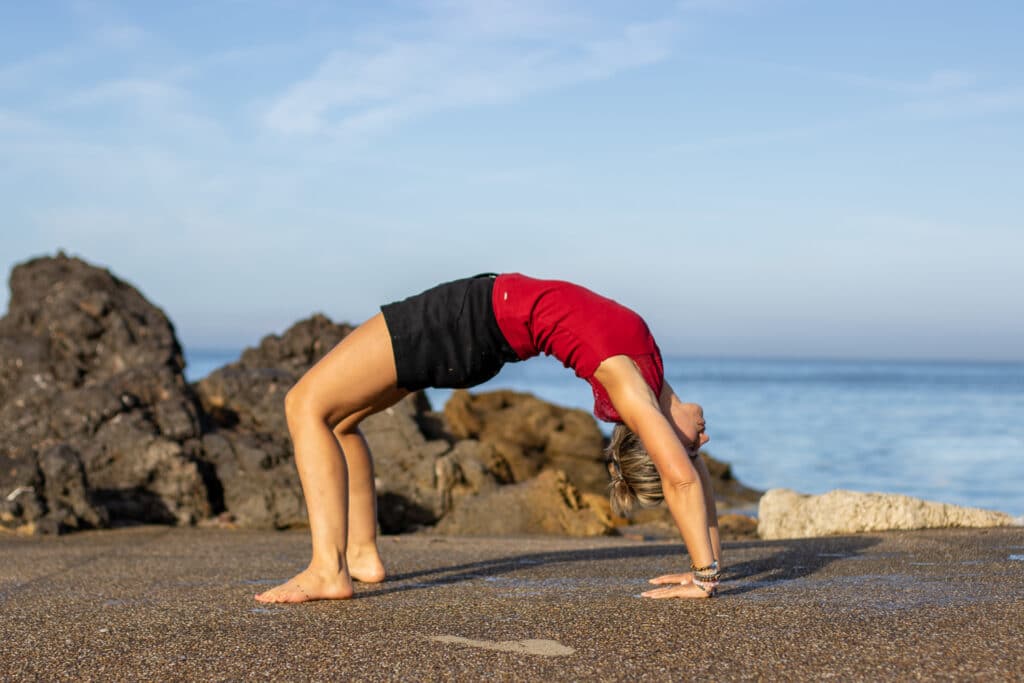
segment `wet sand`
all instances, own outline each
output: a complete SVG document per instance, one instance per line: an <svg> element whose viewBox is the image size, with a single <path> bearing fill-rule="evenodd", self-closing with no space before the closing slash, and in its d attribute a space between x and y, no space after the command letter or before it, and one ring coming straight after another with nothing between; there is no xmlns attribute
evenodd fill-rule
<svg viewBox="0 0 1024 683"><path fill-rule="evenodd" d="M294 606L260 605L251 595L289 576L307 561L307 534L143 527L54 538L0 537L0 680L251 679L294 680L594 680L905 679L1009 680L1024 676L1024 529L945 530L792 541L727 543L725 553L731 571L718 600L656 601L637 598L651 576L680 570L687 563L679 543L611 538L462 539L424 535L385 537L381 546L393 577L381 585L358 585L355 600Z"/></svg>

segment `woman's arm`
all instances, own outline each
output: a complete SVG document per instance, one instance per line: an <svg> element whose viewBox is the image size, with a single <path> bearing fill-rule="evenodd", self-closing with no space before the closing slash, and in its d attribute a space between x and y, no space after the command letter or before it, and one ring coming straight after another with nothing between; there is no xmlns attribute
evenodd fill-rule
<svg viewBox="0 0 1024 683"><path fill-rule="evenodd" d="M704 494L704 499L706 504L708 525L708 534L710 538L715 559L719 563L719 571L724 571L721 548L716 506L714 500L714 494L710 474L702 458L694 458L692 461L700 479ZM691 582L693 578L692 572L661 575L650 580L650 583L657 585L668 585L672 586Z"/></svg>
<svg viewBox="0 0 1024 683"><path fill-rule="evenodd" d="M724 569L718 523L717 513L712 482L710 474L704 461L699 457L692 460L701 481L707 513L708 532L713 548L714 559L719 563L720 569Z"/></svg>
<svg viewBox="0 0 1024 683"><path fill-rule="evenodd" d="M690 459L674 425L662 411L660 404L631 360L625 356L615 356L602 362L593 376L604 386L614 407L628 427L637 434L651 458L661 478L664 497L674 520L683 538L693 564L699 567L708 566L715 560L715 553L709 531L707 506L700 476ZM655 591L653 597L707 597L707 593L692 584L685 584Z"/></svg>
<svg viewBox="0 0 1024 683"><path fill-rule="evenodd" d="M703 490L707 514L709 535L712 542L715 558L722 567L722 558L716 506L712 481L705 462L698 455L700 448L710 440L705 432L703 410L698 404L681 402L669 384L665 381L660 399L663 414L669 415L680 440L684 445L699 476Z"/></svg>

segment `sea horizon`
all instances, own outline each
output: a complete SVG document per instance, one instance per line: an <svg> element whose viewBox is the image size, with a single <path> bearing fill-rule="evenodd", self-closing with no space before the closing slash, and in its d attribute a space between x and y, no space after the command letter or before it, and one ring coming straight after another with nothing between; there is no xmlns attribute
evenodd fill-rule
<svg viewBox="0 0 1024 683"><path fill-rule="evenodd" d="M999 510L1018 516L1024 515L1024 497L1019 493L1024 473L1024 362L1004 361L792 358L666 355L666 379L681 398L703 404L712 440L705 451L730 464L739 481L759 489L782 487L813 494L835 489L904 494L929 500ZM553 403L590 411L593 399L589 386L551 357L507 365L498 376L473 391L504 389L528 392ZM197 349L186 353L186 377L192 382L239 357L243 349ZM452 390L432 389L425 391L433 409L442 410ZM612 425L598 423L607 435Z"/></svg>
<svg viewBox="0 0 1024 683"><path fill-rule="evenodd" d="M934 357L868 356L826 355L780 355L744 353L731 354L695 353L663 353L663 358L693 361L716 361L720 360L755 361L774 361L876 363L935 364L956 364L1024 366L1024 358L990 358L939 356ZM238 359L245 350L259 347L259 340L254 344L247 344L242 346L220 345L200 345L190 346L181 344L186 359L201 360L207 357L220 357Z"/></svg>

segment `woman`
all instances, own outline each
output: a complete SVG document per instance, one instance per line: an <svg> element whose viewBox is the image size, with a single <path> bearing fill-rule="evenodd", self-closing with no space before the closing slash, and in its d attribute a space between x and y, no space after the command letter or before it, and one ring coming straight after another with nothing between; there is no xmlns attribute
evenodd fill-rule
<svg viewBox="0 0 1024 683"><path fill-rule="evenodd" d="M650 598L703 598L715 595L721 554L710 477L697 452L707 440L701 407L681 402L664 379L661 355L644 321L637 314L611 300L568 282L534 279L518 274L487 274L443 284L416 296L381 307L381 312L352 332L303 376L286 395L285 410L308 512L313 545L310 566L287 582L255 597L262 602L300 602L319 599L346 599L353 595L352 579L380 583L386 576L376 543L376 500L372 462L366 441L357 427L362 419L395 403L409 393L428 387L472 387L496 375L502 365L544 353L555 356L593 386L596 417L617 424L609 449L612 505L623 515L636 503L648 507L665 499L690 553L692 572L662 576L650 582L666 586L643 593Z"/></svg>

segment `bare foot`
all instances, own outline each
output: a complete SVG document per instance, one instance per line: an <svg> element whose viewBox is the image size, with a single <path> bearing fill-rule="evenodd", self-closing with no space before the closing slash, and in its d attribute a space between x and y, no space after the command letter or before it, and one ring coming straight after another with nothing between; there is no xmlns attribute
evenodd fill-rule
<svg viewBox="0 0 1024 683"><path fill-rule="evenodd" d="M351 577L358 581L366 583L375 583L382 582L386 576L386 571L376 546L371 546L365 549L349 547L346 556L346 562Z"/></svg>
<svg viewBox="0 0 1024 683"><path fill-rule="evenodd" d="M264 603L297 603L315 600L336 599L348 599L354 594L351 580L343 569L341 573L329 572L322 572L311 567L286 582L261 594L254 596L257 601Z"/></svg>

